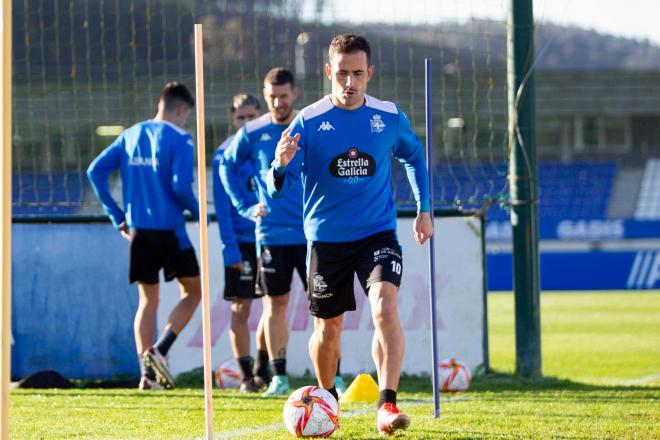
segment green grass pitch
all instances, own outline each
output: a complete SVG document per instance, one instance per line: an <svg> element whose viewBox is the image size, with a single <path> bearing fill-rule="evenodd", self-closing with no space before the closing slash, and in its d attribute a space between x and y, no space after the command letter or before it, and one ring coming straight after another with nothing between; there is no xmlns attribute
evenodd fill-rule
<svg viewBox="0 0 660 440"><path fill-rule="evenodd" d="M400 386L399 403L412 417L411 427L400 438L419 439L507 439L531 438L584 439L660 439L660 291L648 292L583 292L543 293L541 299L542 343L544 379L535 381L523 380L513 376L515 353L514 345L513 298L510 293L489 294L489 316L491 365L495 373L474 380L470 392L442 397L441 418L434 420L429 378L404 377ZM174 391L142 393L135 390L16 390L11 393L10 431L12 439L186 439L202 437L204 428L203 392L200 388L180 389ZM284 430L281 414L284 399L265 399L232 391L214 390L214 417L216 438L285 439L293 438ZM354 405L342 408L341 429L332 436L339 439L368 439L377 437L373 406ZM312 379L294 380L293 386L310 384Z"/></svg>

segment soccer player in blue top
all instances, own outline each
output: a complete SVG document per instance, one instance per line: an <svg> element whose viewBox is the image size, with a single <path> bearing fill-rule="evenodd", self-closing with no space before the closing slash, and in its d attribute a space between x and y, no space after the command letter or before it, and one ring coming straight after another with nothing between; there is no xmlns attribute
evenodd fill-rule
<svg viewBox="0 0 660 440"><path fill-rule="evenodd" d="M418 205L418 212L413 231L417 242L423 244L433 233L430 211L428 172L421 143L412 130L408 118L394 103L378 100L366 94L367 84L376 70L370 61L370 45L364 37L352 33L334 37L329 48L329 61L324 70L332 84L332 93L301 111L279 140L272 167L267 176L268 190L273 197L280 197L302 181L304 188L304 213L305 233L309 243L309 268L310 310L315 319L315 330L308 345L319 384L333 393L333 374L340 350L340 336L343 326L343 313L356 308L353 287L354 272L358 277L370 302L375 331L372 343L372 354L376 367L380 392L378 406L377 428L382 433L389 434L408 427L411 418L397 409L396 397L403 354L404 339L397 311L397 297L402 271L402 252L396 236L396 211L390 185L392 155L404 164Z"/></svg>
<svg viewBox="0 0 660 440"><path fill-rule="evenodd" d="M220 169L223 184L240 214L256 222L256 238L259 243L257 251L260 255L259 262L258 282L265 295L263 299L266 318L264 325L269 356L274 375L264 396L289 394L290 388L286 371L286 349L288 342L288 325L286 321L286 312L293 273L296 269L305 283L306 277L306 239L303 230L302 185L292 185L291 191L282 199L274 200L267 194L265 178L275 154L275 149L282 133L293 119L296 113L293 106L298 94L293 76L289 70L280 67L269 70L264 81L264 97L269 109L268 113L245 124L238 132L225 152ZM240 171L246 164L250 164L254 167L260 202L255 204L251 194L240 175Z"/></svg>
<svg viewBox="0 0 660 440"><path fill-rule="evenodd" d="M242 379L239 389L243 392L257 392L259 387L267 386L270 381L270 375L263 323L265 313L261 315L256 336L257 357L253 367L253 360L250 354L250 337L248 322L252 300L263 295L255 289L257 264L255 246L255 223L241 216L233 205L221 182L219 171L225 149L233 141L234 135L230 135L216 150L213 162L213 186L214 200L221 241L223 246L223 257L225 269L225 278L224 299L231 302L231 313L230 340L233 353L240 367ZM258 99L251 95L242 93L233 97L230 113L230 122L237 131L247 122L260 116L260 105ZM252 200L246 203L258 204L254 179L254 170L251 163L246 163L237 176L252 195Z"/></svg>
<svg viewBox="0 0 660 440"><path fill-rule="evenodd" d="M86 172L97 195L114 226L130 243L130 258L129 281L138 285L139 303L134 322L134 334L141 371L140 389L159 389L175 386L165 358L173 342L191 318L201 298L199 268L194 249L186 233L184 211L188 211L198 221L198 202L192 190L193 176L193 139L183 128L190 112L194 106L194 100L184 85L174 82L165 85L158 102L158 110L154 119L141 122L127 129L91 163ZM154 329L159 297L159 272L163 268L166 282L177 277L180 287L180 300L171 313L160 338L153 345ZM108 178L116 169L121 173L124 211L117 204L110 194Z"/></svg>

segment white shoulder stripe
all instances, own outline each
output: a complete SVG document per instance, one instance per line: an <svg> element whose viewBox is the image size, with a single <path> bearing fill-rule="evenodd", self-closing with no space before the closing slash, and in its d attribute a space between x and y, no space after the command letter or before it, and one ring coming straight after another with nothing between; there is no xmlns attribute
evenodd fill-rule
<svg viewBox="0 0 660 440"><path fill-rule="evenodd" d="M308 120L321 115L331 110L334 106L331 100L329 95L323 98L315 103L310 105L306 107L302 110L302 114L303 120Z"/></svg>
<svg viewBox="0 0 660 440"><path fill-rule="evenodd" d="M231 134L218 148L219 150L223 150L224 151L230 144L234 138L235 136L235 134Z"/></svg>
<svg viewBox="0 0 660 440"><path fill-rule="evenodd" d="M269 112L261 116L248 122L244 125L246 133L250 133L262 128L272 123L271 117Z"/></svg>
<svg viewBox="0 0 660 440"><path fill-rule="evenodd" d="M178 126L166 120L159 120L153 122L160 122L168 126L173 129L178 133L183 136L189 135L189 133L185 130Z"/></svg>
<svg viewBox="0 0 660 440"><path fill-rule="evenodd" d="M369 107L374 108L378 110L390 113L398 114L399 112L397 106L393 103L389 101L382 101L375 98L369 95L365 95L366 99L366 105Z"/></svg>

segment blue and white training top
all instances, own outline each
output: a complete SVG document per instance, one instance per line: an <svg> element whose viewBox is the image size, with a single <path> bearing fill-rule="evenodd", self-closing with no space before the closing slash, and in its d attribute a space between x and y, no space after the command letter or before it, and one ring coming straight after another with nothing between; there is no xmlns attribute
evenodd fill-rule
<svg viewBox="0 0 660 440"><path fill-rule="evenodd" d="M181 249L192 247L185 231L184 210L188 210L197 221L199 215L197 199L192 189L193 178L193 142L190 134L170 122L161 120L151 120L141 122L127 129L90 164L87 174L96 194L116 229L125 220L130 228L161 230L176 230ZM121 174L124 211L121 210L111 195L108 182L109 175L118 168Z"/></svg>
<svg viewBox="0 0 660 440"><path fill-rule="evenodd" d="M256 234L263 245L284 245L305 244L306 240L303 228L303 207L302 186L299 181L292 184L289 192L281 198L275 200L268 195L266 184L266 176L273 160L277 144L287 126L273 123L268 113L246 123L237 133L231 144L226 149L220 171L222 181L239 213L247 218L252 219L252 207L254 203L239 175L240 169L247 163L251 163L256 173L257 185L259 189L259 200L267 205L269 212L256 226Z"/></svg>
<svg viewBox="0 0 660 440"><path fill-rule="evenodd" d="M274 168L269 171L267 179L269 193L274 197L281 197L301 179L304 189L304 223L306 238L311 241L342 242L358 240L386 230L396 230L396 210L391 189L391 155L404 164L419 211L428 212L430 208L428 171L421 142L412 130L407 116L393 103L378 100L366 94L366 104L353 111L334 106L329 95L302 110L292 123L290 136L300 133L299 145L300 149L282 173L278 173Z"/></svg>
<svg viewBox="0 0 660 440"><path fill-rule="evenodd" d="M255 243L255 223L241 216L233 205L221 181L219 168L223 158L223 153L235 136L231 135L219 146L214 155L213 162L213 187L214 201L221 242L222 243L224 266L230 266L243 260L237 243ZM258 203L256 188L254 181L254 170L251 163L246 163L238 171L237 181L242 181L251 197L247 202L253 205Z"/></svg>

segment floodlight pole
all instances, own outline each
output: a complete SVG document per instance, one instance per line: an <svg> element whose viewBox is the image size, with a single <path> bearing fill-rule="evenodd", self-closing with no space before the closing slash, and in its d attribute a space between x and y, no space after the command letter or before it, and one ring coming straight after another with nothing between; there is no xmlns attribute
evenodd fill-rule
<svg viewBox="0 0 660 440"><path fill-rule="evenodd" d="M516 374L527 377L541 377L540 298L538 235L538 187L536 166L534 78L532 67L534 60L534 29L532 0L510 0L507 23L507 69L509 120L509 134L510 150L509 173L511 200L511 220L513 236L513 266L515 309L516 355Z"/></svg>
<svg viewBox="0 0 660 440"><path fill-rule="evenodd" d="M12 159L12 13L12 0L2 0L0 7L0 26L2 61L0 80L2 91L1 97L0 124L0 138L2 154L2 161L0 175L1 186L0 207L2 222L0 237L0 247L2 251L1 268L1 289L0 334L1 338L0 369L0 440L9 440L9 402L11 339L11 181Z"/></svg>
<svg viewBox="0 0 660 440"><path fill-rule="evenodd" d="M430 291L431 324L432 356L432 383L434 399L434 418L440 417L440 398L439 389L438 366L437 332L436 319L436 294L435 271L435 255L434 236L429 237L429 269ZM432 106L431 89L431 59L425 59L425 103L426 125L426 157L429 176L429 182L430 214L432 226L434 222L434 201L433 178L432 143Z"/></svg>

